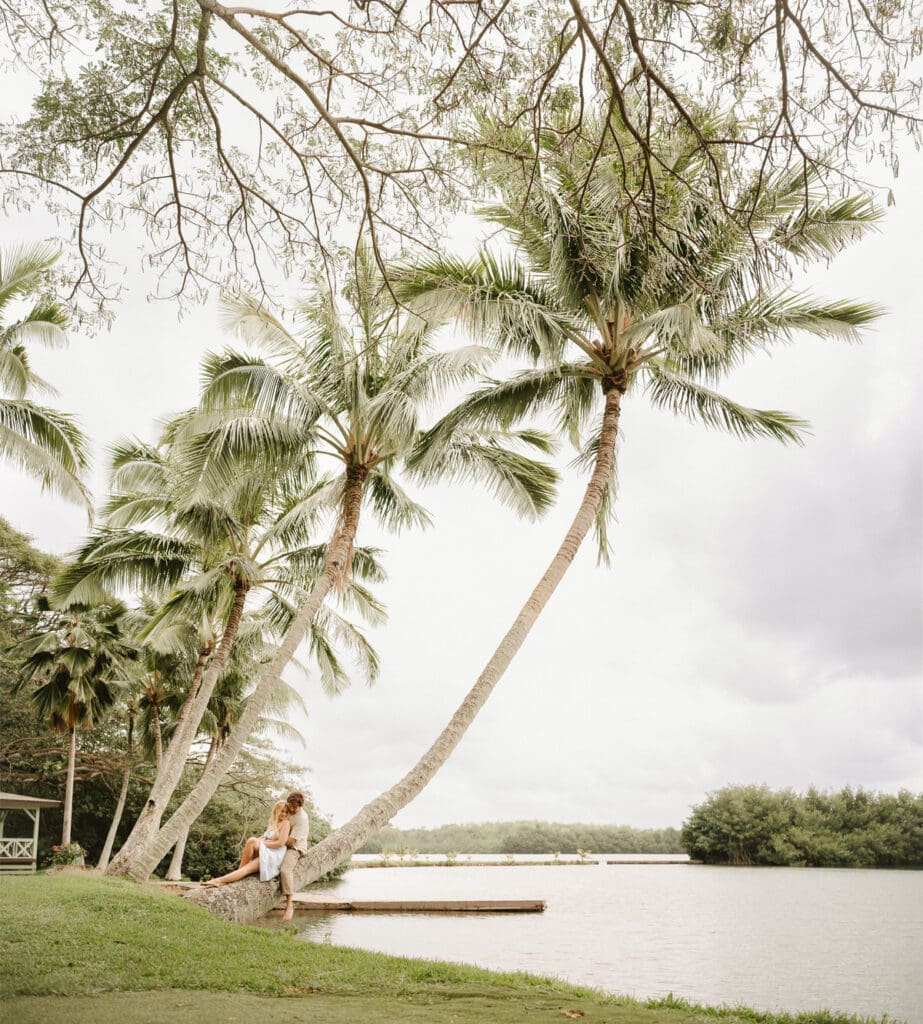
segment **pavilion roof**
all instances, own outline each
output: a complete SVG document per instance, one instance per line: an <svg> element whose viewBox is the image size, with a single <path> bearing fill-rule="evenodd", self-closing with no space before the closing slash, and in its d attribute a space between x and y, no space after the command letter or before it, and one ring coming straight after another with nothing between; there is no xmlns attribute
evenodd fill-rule
<svg viewBox="0 0 923 1024"><path fill-rule="evenodd" d="M19 794L0 792L0 809L4 810L15 809L40 809L57 807L61 806L61 801L40 798Z"/></svg>

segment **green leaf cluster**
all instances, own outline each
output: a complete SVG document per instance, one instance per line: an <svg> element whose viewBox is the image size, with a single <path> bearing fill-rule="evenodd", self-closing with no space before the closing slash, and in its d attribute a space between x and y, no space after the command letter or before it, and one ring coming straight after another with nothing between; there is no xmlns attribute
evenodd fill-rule
<svg viewBox="0 0 923 1024"><path fill-rule="evenodd" d="M714 864L807 866L824 867L923 867L923 795L902 791L897 794L878 793L847 787L838 792L810 789L803 795L790 790L772 791L767 786L726 786L695 807L681 830L681 844L691 858Z"/></svg>

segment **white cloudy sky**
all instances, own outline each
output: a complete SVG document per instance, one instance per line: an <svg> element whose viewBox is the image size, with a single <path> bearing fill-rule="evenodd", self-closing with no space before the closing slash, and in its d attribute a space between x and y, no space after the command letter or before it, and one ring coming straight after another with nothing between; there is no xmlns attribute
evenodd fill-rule
<svg viewBox="0 0 923 1024"><path fill-rule="evenodd" d="M923 686L921 682L921 365L923 158L908 153L884 229L812 276L809 283L827 296L876 299L891 311L861 347L805 340L746 366L725 389L743 402L794 411L813 421L813 436L802 450L761 442L742 443L650 410L640 398L625 402L619 458L620 488L613 568L599 570L589 547L583 550L536 630L448 765L395 823L406 826L519 817L675 826L708 791L729 783L923 790ZM568 470L558 507L542 524L523 524L469 488L431 490L424 496L437 528L395 539L366 528L361 540L387 547L389 625L374 636L384 664L380 683L328 701L313 678L303 685L311 714L304 724L307 750L294 753L321 808L340 822L410 767L459 703L556 547L580 496L582 481ZM61 389L60 407L77 413L94 440L101 491L105 445L124 433L152 437L154 420L194 402L201 354L223 343L212 308L196 309L179 320L172 305L146 303L134 238L120 239L131 289L109 333L73 337L69 351L39 355L38 369ZM66 552L86 527L82 514L0 465L0 511L49 551ZM3 242L46 236L50 224L40 213L4 221Z"/></svg>

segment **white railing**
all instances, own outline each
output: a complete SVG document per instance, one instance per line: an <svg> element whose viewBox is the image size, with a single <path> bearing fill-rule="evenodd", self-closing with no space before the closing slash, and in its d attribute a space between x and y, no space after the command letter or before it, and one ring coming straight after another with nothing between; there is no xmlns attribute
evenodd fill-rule
<svg viewBox="0 0 923 1024"><path fill-rule="evenodd" d="M6 860L17 860L26 859L34 861L36 852L34 838L0 838L0 862ZM4 866L0 863L0 867Z"/></svg>

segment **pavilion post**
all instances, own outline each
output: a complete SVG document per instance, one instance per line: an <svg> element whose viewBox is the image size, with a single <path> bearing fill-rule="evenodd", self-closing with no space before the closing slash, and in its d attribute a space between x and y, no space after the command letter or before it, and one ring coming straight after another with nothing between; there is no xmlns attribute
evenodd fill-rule
<svg viewBox="0 0 923 1024"><path fill-rule="evenodd" d="M39 834L39 828L40 808L35 808L34 813L33 844L32 857L33 855L32 866L32 870L34 873L37 869L38 840Z"/></svg>

